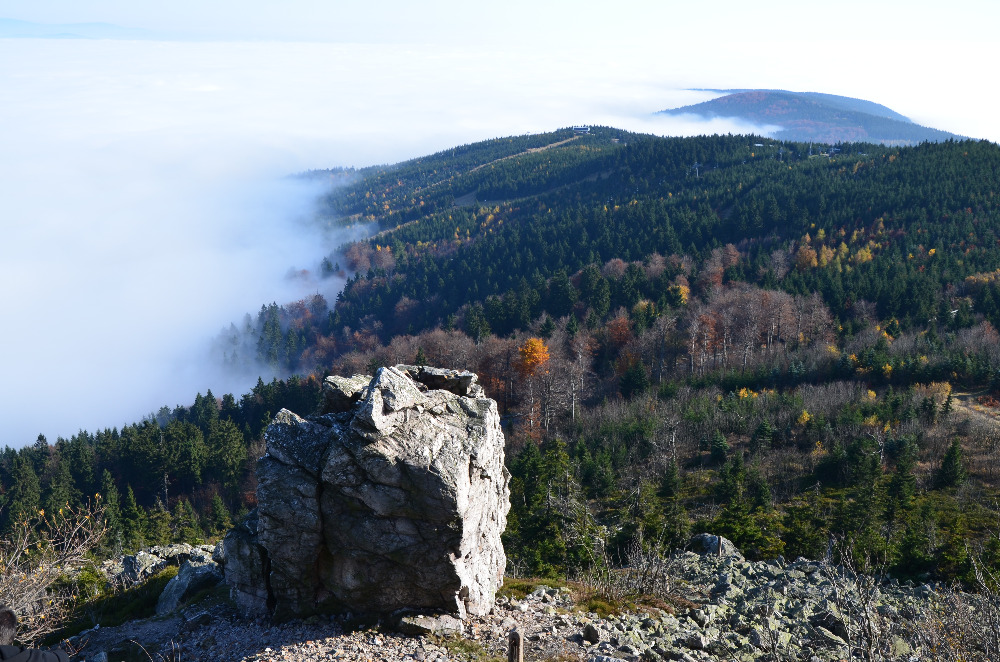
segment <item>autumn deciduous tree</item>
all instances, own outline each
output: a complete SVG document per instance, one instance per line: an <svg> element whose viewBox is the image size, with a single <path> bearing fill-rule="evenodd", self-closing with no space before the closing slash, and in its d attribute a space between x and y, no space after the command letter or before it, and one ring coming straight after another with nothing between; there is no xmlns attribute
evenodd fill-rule
<svg viewBox="0 0 1000 662"><path fill-rule="evenodd" d="M516 368L518 372L528 385L528 423L529 433L534 431L535 423L534 377L539 369L549 361L549 352L548 348L542 339L533 337L528 339L518 347L518 356Z"/></svg>
<svg viewBox="0 0 1000 662"><path fill-rule="evenodd" d="M805 271L811 268L818 266L818 258L816 250L807 245L802 245L798 250L796 254L796 267L801 271Z"/></svg>
<svg viewBox="0 0 1000 662"><path fill-rule="evenodd" d="M517 368L519 372L522 376L530 378L535 374L537 370L549 360L549 351L543 339L531 337L518 347L518 352L519 356Z"/></svg>
<svg viewBox="0 0 1000 662"><path fill-rule="evenodd" d="M607 324L607 331L609 342L618 348L623 346L631 340L632 336L630 321L626 313L622 309L616 317Z"/></svg>

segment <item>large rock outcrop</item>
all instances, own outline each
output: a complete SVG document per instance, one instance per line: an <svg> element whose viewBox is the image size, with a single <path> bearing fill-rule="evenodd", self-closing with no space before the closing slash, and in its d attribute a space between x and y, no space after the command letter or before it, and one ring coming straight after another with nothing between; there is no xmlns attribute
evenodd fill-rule
<svg viewBox="0 0 1000 662"><path fill-rule="evenodd" d="M473 373L409 366L381 368L374 377L326 378L321 414L306 418L282 409L266 432L266 454L257 462L257 512L228 535L218 556L236 601L250 614L268 614L279 620L320 612L388 613L403 609L446 612L460 616L485 614L491 609L506 566L501 540L509 507L509 475L504 466L504 443L495 401L486 398Z"/></svg>

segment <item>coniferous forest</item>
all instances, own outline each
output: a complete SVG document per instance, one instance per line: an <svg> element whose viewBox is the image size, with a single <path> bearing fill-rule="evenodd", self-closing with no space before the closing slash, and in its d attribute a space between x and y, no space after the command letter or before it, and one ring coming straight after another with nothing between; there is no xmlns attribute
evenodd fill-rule
<svg viewBox="0 0 1000 662"><path fill-rule="evenodd" d="M973 557L1000 569L1000 146L970 141L888 147L869 144L808 145L752 136L661 138L594 126L584 135L570 129L467 145L392 166L314 174L341 182L320 204L330 223L374 226L370 238L344 246L316 267L320 276L348 278L338 298L272 303L222 334L220 363L267 365L293 377L258 384L246 395L197 394L188 405L164 408L131 425L5 449L0 460L0 531L35 513L100 500L109 528L105 551L133 550L146 544L214 539L254 505L253 461L262 453L265 425L282 406L304 414L316 408L324 375L367 373L405 362L473 370L500 408L507 438L513 502L505 541L511 573L571 577L596 566L619 564L636 544L669 551L702 530L727 536L750 558L823 557L834 545L858 564L877 563L898 575L970 581Z"/></svg>

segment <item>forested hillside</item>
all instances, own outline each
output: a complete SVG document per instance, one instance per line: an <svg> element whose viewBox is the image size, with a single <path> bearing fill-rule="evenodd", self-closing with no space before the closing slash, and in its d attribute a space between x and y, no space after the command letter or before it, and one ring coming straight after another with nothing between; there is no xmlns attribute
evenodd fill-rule
<svg viewBox="0 0 1000 662"><path fill-rule="evenodd" d="M322 202L338 223L377 223L380 231L326 259L320 272L351 277L334 304L321 298L265 307L229 331L227 361L258 360L302 376L264 384L242 397L198 395L191 407L165 408L141 423L5 452L0 462L5 525L34 511L101 495L118 546L218 535L236 513L253 506L252 460L260 453L263 428L280 407L311 411L324 374L370 373L385 364L421 363L473 370L502 409L514 497L506 543L512 569L524 574L574 574L594 565L623 562L636 544L671 548L696 529L725 534L753 558L826 555L831 540L843 541L859 563L876 563L897 573L969 579L972 556L1000 564L997 393L1000 383L1000 148L988 142L948 142L899 148L854 143L822 148L749 136L659 138L598 126L583 135L567 130L469 145L393 166L361 170Z"/></svg>

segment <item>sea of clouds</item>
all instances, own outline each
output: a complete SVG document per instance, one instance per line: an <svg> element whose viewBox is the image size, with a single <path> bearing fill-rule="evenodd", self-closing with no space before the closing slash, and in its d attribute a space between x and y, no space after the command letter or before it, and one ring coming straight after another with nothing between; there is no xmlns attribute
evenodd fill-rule
<svg viewBox="0 0 1000 662"><path fill-rule="evenodd" d="M44 432L49 438L134 422L160 407L191 403L196 392L243 393L257 380L225 373L208 350L216 333L266 303L290 301L320 291L335 301L328 283L286 278L289 270L311 270L346 238L316 218L314 204L323 184L286 177L308 169L390 163L464 143L579 124L601 124L665 135L762 132L769 129L721 119L705 122L692 117L653 117L654 111L707 100L713 94L682 89L706 83L678 67L672 80L663 76L664 63L586 55L586 51L498 52L419 45L0 39L0 309L4 310L0 332L0 444L21 446ZM740 87L741 80L716 77L716 87Z"/></svg>

